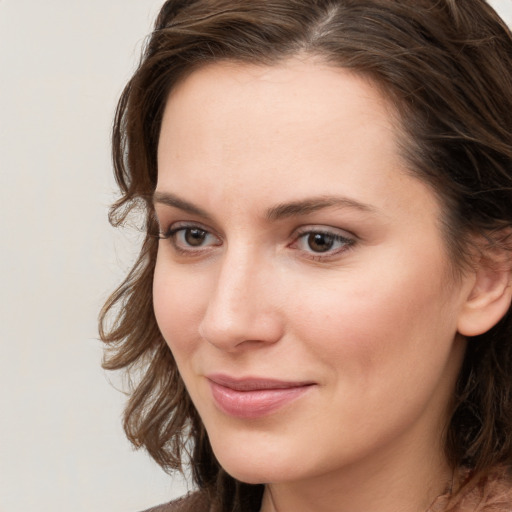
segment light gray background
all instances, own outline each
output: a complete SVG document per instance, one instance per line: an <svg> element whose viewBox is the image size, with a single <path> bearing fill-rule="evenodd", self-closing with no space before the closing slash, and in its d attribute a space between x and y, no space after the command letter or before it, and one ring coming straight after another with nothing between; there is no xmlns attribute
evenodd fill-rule
<svg viewBox="0 0 512 512"><path fill-rule="evenodd" d="M97 340L96 319L99 308L129 266L137 238L133 233L117 233L107 225L107 206L115 198L109 151L109 134L116 101L138 59L140 47L163 0L0 0L0 232L2 247L0 259L0 512L135 512L185 492L183 482L168 478L144 453L132 451L121 430L122 396L108 381L120 386L121 380L100 370L101 348ZM512 0L497 0L493 2L510 25L512 21Z"/></svg>

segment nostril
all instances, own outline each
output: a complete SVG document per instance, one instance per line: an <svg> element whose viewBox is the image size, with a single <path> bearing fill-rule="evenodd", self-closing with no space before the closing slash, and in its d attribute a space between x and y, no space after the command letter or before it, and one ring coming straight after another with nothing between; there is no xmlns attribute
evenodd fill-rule
<svg viewBox="0 0 512 512"><path fill-rule="evenodd" d="M268 283L272 282L268 273L272 266L265 263L262 257L256 255L249 244L233 243L225 253L211 288L203 317L199 324L199 334L204 340L222 350L239 350L242 346L246 348L277 341L281 336L281 322L275 306L276 295Z"/></svg>
<svg viewBox="0 0 512 512"><path fill-rule="evenodd" d="M253 347L276 342L281 338L283 332L281 318L274 312L254 308L243 309L239 307L235 310L223 311L209 309L198 328L199 335L205 341L222 350L229 351Z"/></svg>

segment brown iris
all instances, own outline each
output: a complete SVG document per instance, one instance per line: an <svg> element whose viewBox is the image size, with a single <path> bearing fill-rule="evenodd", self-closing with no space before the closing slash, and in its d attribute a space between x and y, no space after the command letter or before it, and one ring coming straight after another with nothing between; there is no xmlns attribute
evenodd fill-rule
<svg viewBox="0 0 512 512"><path fill-rule="evenodd" d="M189 246L197 247L201 245L204 241L207 235L207 232L201 229L195 228L186 229L184 234L184 238L186 242Z"/></svg>
<svg viewBox="0 0 512 512"><path fill-rule="evenodd" d="M333 245L335 238L333 235L325 233L312 233L308 236L307 241L309 248L315 252L325 252L331 249Z"/></svg>

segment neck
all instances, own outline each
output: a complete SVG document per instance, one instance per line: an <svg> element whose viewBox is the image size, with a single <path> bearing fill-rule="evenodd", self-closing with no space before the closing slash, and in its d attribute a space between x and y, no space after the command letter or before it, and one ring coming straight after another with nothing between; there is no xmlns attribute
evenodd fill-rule
<svg viewBox="0 0 512 512"><path fill-rule="evenodd" d="M335 473L331 473L304 481L267 485L260 512L427 512L434 501L450 489L453 473L442 454L442 450L426 450L421 454L416 445L413 453L405 447L397 454L396 447L390 448L391 453L372 454L367 460L345 468Z"/></svg>

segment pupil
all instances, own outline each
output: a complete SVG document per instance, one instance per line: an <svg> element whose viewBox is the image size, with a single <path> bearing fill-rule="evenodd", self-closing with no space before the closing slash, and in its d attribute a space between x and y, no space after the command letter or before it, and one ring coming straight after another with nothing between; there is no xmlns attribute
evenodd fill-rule
<svg viewBox="0 0 512 512"><path fill-rule="evenodd" d="M331 235L322 233L314 233L309 235L308 240L308 244L311 249L316 252L323 252L327 251L331 249L335 238Z"/></svg>
<svg viewBox="0 0 512 512"><path fill-rule="evenodd" d="M185 235L185 239L188 245L193 246L200 246L203 242L206 236L206 232L203 230L195 228L196 229L190 229L186 230Z"/></svg>

